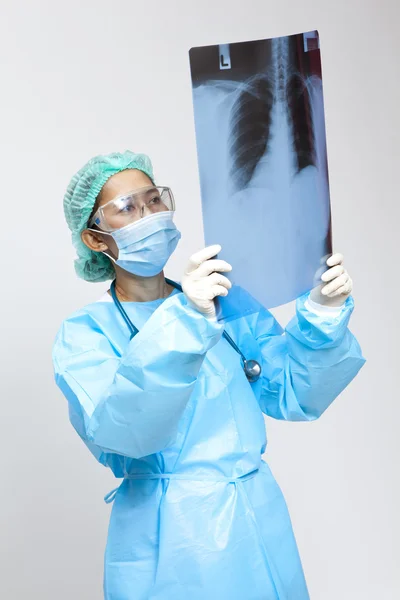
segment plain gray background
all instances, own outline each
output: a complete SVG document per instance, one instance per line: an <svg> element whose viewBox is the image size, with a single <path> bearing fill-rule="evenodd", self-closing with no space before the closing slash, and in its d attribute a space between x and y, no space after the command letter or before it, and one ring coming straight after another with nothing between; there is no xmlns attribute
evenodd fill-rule
<svg viewBox="0 0 400 600"><path fill-rule="evenodd" d="M9 600L30 598L99 600L102 596L103 555L110 507L103 503L103 495L115 485L112 475L91 456L68 422L67 404L53 382L51 347L60 322L73 310L99 297L106 287L77 280L73 268L73 252L62 212L62 198L70 177L94 154L129 148L152 156L158 183L172 186L178 203L177 222L184 235L166 273L178 279L188 255L203 246L203 241L188 56L190 46L265 38L318 29L321 37L335 248L345 254L347 267L354 280L356 308L351 324L368 361L358 377L318 422L307 424L268 422L269 447L267 457L288 501L312 600L395 600L400 597L399 562L399 492L398 295L398 250L399 96L398 3L380 0L226 1L213 0L133 2L39 0L35 2L2 2L0 15L1 107L0 117L2 293L1 308L1 469L0 596ZM283 325L291 317L293 305L275 311Z"/></svg>

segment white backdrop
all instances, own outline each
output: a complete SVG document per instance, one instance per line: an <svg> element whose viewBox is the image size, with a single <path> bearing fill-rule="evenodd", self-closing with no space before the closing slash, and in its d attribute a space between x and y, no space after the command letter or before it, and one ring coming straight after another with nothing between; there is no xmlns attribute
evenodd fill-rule
<svg viewBox="0 0 400 600"><path fill-rule="evenodd" d="M1 213L0 220L2 284L1 311L1 399L0 596L9 600L30 598L99 600L102 596L103 555L110 509L101 498L115 483L110 473L93 459L68 422L67 404L53 382L51 351L54 336L64 316L98 297L106 287L77 280L73 268L73 252L62 212L62 198L70 177L91 155L128 148L151 155L158 183L172 186L178 203L177 223L184 236L166 274L179 279L186 257L203 245L188 54L190 46L257 39L318 29L321 37L335 248L344 253L355 284L356 309L351 324L368 361L358 377L318 422L307 424L269 423L268 459L288 501L312 600L395 600L400 597L399 560L399 471L395 456L399 454L398 339L398 249L399 95L398 4L396 0L242 1L238 0L156 1L149 2L89 0L4 2L0 6L1 109L0 114ZM283 325L291 317L292 305L275 311Z"/></svg>

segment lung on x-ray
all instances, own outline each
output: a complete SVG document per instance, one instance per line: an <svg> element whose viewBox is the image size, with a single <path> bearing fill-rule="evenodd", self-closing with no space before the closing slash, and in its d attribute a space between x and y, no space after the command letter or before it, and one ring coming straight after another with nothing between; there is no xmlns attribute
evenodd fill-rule
<svg viewBox="0 0 400 600"><path fill-rule="evenodd" d="M332 253L330 200L319 36L317 31L264 40L192 48L189 53L192 81L195 124L205 239L207 245L217 243L223 247L220 255L234 266L230 279L268 308L289 302L313 288L317 284L327 257Z"/></svg>

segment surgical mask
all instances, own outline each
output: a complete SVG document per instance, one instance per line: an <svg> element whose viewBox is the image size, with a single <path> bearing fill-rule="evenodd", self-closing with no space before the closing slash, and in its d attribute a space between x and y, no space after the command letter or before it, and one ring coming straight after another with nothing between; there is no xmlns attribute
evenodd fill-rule
<svg viewBox="0 0 400 600"><path fill-rule="evenodd" d="M151 277L161 272L175 249L182 235L173 222L174 211L164 211L143 218L130 225L109 233L101 232L107 235L111 235L116 242L119 252L117 260L106 254L116 264L125 270L135 275L143 277Z"/></svg>

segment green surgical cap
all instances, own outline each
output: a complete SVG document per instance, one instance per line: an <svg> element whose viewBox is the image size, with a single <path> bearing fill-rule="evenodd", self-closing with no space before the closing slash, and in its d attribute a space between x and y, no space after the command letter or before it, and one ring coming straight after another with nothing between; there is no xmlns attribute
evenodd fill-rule
<svg viewBox="0 0 400 600"><path fill-rule="evenodd" d="M64 213L68 226L72 233L72 241L77 253L77 258L75 262L75 270L79 277L92 282L100 282L114 278L115 273L112 261L104 253L91 251L81 240L81 233L88 225L88 220L92 212L96 199L102 188L109 178L118 172L128 169L137 169L145 173L154 182L152 163L147 155L132 152L128 150L122 153L113 153L106 155L100 155L93 158L74 175L69 184L64 199Z"/></svg>

